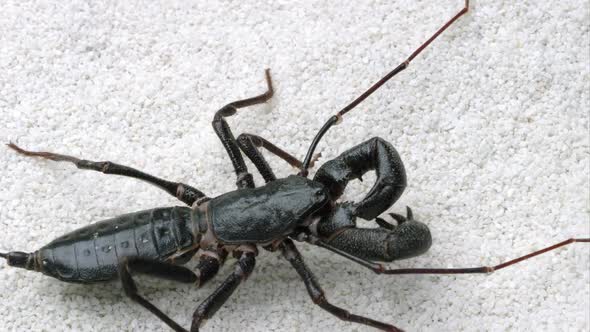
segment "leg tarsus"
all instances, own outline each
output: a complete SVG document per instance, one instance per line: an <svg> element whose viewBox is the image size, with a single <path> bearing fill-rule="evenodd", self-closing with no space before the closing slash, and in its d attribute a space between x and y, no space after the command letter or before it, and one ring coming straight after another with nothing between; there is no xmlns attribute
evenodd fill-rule
<svg viewBox="0 0 590 332"><path fill-rule="evenodd" d="M203 193L192 186L182 183L169 181L156 177L133 168L108 161L103 161L99 162L81 159L66 155L48 152L40 152L25 150L11 142L7 146L20 154L31 157L39 157L59 162L63 161L73 163L77 168L97 171L106 174L114 174L138 179L159 187L188 205L192 205L196 200L205 197Z"/></svg>
<svg viewBox="0 0 590 332"><path fill-rule="evenodd" d="M232 102L227 106L231 105L237 109L245 107L263 103L269 100L274 95L274 91L269 67L265 71L265 78L267 85L267 91L257 96L253 97ZM229 116L228 114L223 116Z"/></svg>
<svg viewBox="0 0 590 332"><path fill-rule="evenodd" d="M43 152L31 151L23 149L12 142L8 142L7 146L15 151L20 154L31 157L39 157L47 159L54 161L66 161L71 162L75 164L81 160L77 158L65 155L47 152Z"/></svg>

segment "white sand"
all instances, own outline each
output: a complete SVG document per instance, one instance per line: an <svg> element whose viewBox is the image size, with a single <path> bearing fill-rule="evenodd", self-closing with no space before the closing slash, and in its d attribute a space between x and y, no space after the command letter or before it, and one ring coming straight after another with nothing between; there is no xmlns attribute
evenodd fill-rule
<svg viewBox="0 0 590 332"><path fill-rule="evenodd" d="M4 0L0 6L0 142L14 141L25 147L72 154L90 159L115 161L173 180L188 182L212 196L234 189L235 178L230 162L210 124L215 110L233 100L264 91L263 68L271 67L277 93L269 104L247 109L229 120L235 133L258 133L301 158L321 124L407 56L461 7L461 1L376 1L345 4L341 1L256 1L257 5L227 1L164 1L150 4L122 1L28 1ZM580 0L558 1L476 1L471 10L394 80L345 117L343 124L329 132L319 147L324 156L320 163L373 136L383 137L398 148L408 170L409 188L392 210L399 212L412 205L417 218L430 225L435 241L430 252L416 259L391 264L397 267L460 267L493 264L574 236L589 237L589 120L590 98L589 2ZM301 250L333 303L355 312L398 325L409 331L590 330L590 246L577 244L488 276L380 276L321 249L302 245ZM0 146L0 250L33 251L59 235L98 220L132 211L179 203L160 190L131 179L78 170L69 165L24 158ZM168 331L157 318L124 296L119 284L88 286L66 284L0 262L0 331ZM254 273L202 331L369 331L359 325L344 323L313 305L296 273L277 254L261 253ZM193 310L233 269L231 260L204 289L141 278L142 293L188 328ZM351 184L346 199L359 199L372 183ZM268 157L279 176L295 172L282 161Z"/></svg>

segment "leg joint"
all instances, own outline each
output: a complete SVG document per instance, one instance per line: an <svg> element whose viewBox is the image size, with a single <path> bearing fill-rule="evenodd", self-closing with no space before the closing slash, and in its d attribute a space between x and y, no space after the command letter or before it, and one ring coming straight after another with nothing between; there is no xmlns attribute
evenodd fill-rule
<svg viewBox="0 0 590 332"><path fill-rule="evenodd" d="M317 305L322 306L328 302L326 298L323 293L319 293L315 295L312 295L312 301Z"/></svg>
<svg viewBox="0 0 590 332"><path fill-rule="evenodd" d="M254 186L254 182L252 174L247 172L243 172L238 174L236 184L239 188L245 188L252 187Z"/></svg>
<svg viewBox="0 0 590 332"><path fill-rule="evenodd" d="M264 144L262 139L258 136L251 134L245 133L243 133L238 136L237 140L243 144L247 144L249 140L254 146L259 147L263 147Z"/></svg>
<svg viewBox="0 0 590 332"><path fill-rule="evenodd" d="M214 118L214 121L222 117L228 117L233 115L237 113L237 108L231 104L228 104L217 111Z"/></svg>
<svg viewBox="0 0 590 332"><path fill-rule="evenodd" d="M245 253L240 259L236 265L235 274L239 276L244 280L248 278L251 273L253 272L255 265L255 255L252 253Z"/></svg>

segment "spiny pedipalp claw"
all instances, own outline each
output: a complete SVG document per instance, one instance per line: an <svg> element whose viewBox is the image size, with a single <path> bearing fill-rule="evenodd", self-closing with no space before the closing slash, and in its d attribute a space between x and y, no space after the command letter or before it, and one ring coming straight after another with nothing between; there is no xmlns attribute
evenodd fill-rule
<svg viewBox="0 0 590 332"><path fill-rule="evenodd" d="M393 230L395 227L396 226L389 223L383 219L378 217L378 218L375 219L376 223L381 227L389 230Z"/></svg>
<svg viewBox="0 0 590 332"><path fill-rule="evenodd" d="M405 216L395 213L389 213L390 216L398 222L398 226L399 225L407 221L408 220Z"/></svg>
<svg viewBox="0 0 590 332"><path fill-rule="evenodd" d="M410 221L414 220L413 216L413 212L411 208L408 206L406 206L407 212L407 220L411 220Z"/></svg>

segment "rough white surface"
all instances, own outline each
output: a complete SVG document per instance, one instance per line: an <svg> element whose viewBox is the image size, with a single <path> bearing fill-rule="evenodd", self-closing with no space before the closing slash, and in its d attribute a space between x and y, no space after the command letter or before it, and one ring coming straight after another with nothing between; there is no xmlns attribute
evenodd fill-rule
<svg viewBox="0 0 590 332"><path fill-rule="evenodd" d="M0 142L14 141L27 148L62 152L91 159L117 161L168 179L188 182L212 196L234 189L235 178L230 162L210 125L214 112L227 102L264 91L263 68L271 67L277 93L269 104L245 109L229 120L234 133L255 132L300 157L323 122L405 58L463 5L460 1L306 1L166 1L150 3L131 1L3 1L0 10ZM351 113L321 142L322 162L371 137L380 135L399 149L408 171L409 186L393 212L412 205L418 218L430 225L435 241L430 251L421 257L392 264L397 267L460 267L493 264L572 237L589 237L589 150L588 111L590 107L589 2L581 0L557 1L475 1L470 12L432 44L410 67ZM491 275L382 277L321 249L301 245L301 250L332 302L359 314L386 321L410 331L460 330L470 331L541 330L589 331L590 327L590 246L575 244ZM24 158L0 146L0 250L35 250L59 235L98 220L131 211L179 203L158 189L131 179L78 170L70 165ZM0 331L161 331L167 328L154 316L125 297L118 283L90 286L64 284L36 273L8 267L3 260L0 265ZM262 252L253 275L206 325L203 331L369 331L366 327L342 322L313 305L296 273L278 255ZM187 328L194 308L233 270L231 260L204 289L141 278L142 293ZM351 184L346 199L359 199L372 183ZM277 174L282 177L295 171L276 158L268 157Z"/></svg>

